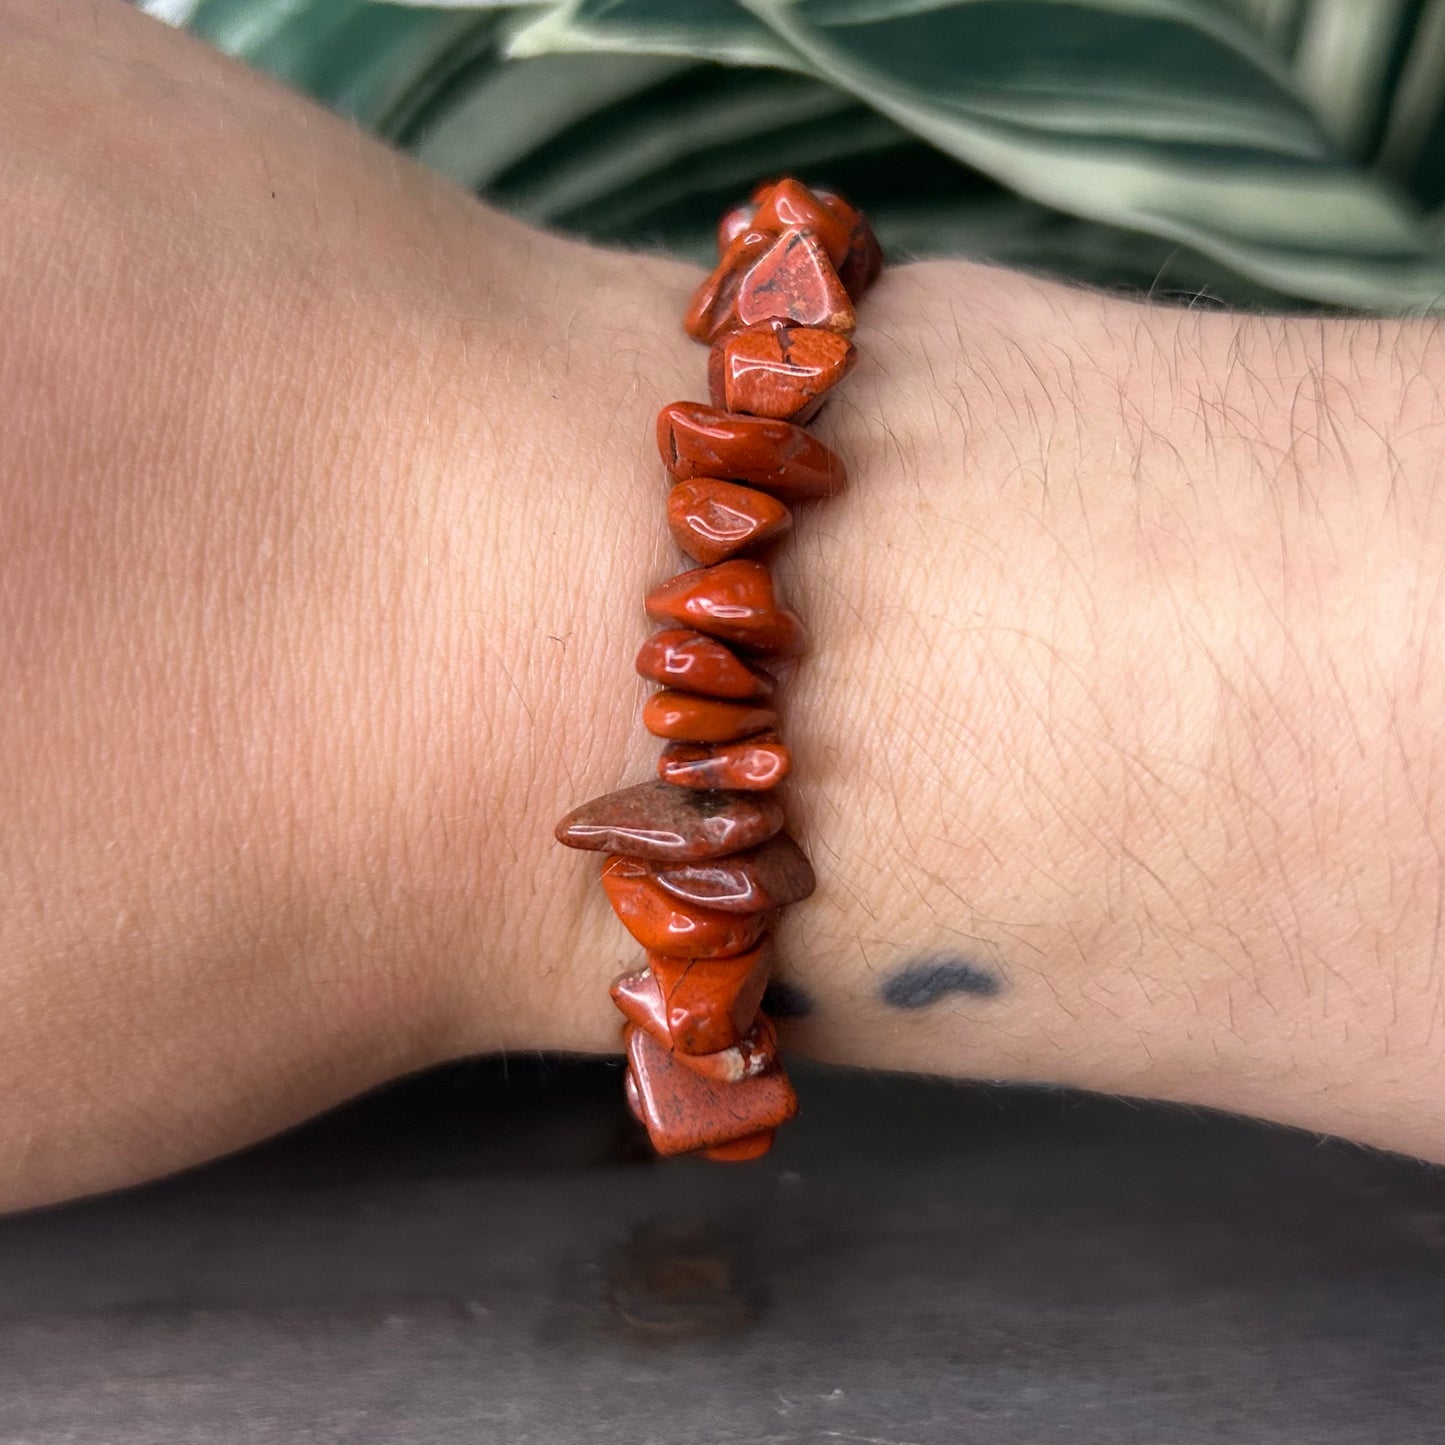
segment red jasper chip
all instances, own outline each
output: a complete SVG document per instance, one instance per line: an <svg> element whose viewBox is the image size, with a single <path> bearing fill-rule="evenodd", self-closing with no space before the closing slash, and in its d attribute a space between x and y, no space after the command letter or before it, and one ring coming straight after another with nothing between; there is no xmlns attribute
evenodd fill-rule
<svg viewBox="0 0 1445 1445"><path fill-rule="evenodd" d="M684 318L684 331L695 340L709 344L719 335L738 326L737 301L740 290L753 265L774 247L777 237L750 227L739 233L728 246L715 269L696 290Z"/></svg>
<svg viewBox="0 0 1445 1445"><path fill-rule="evenodd" d="M814 415L828 395L857 360L855 347L843 337L827 330L775 323L756 329L733 333L714 342L709 359L710 392L714 406L729 411L803 423Z"/></svg>
<svg viewBox="0 0 1445 1445"><path fill-rule="evenodd" d="M772 694L776 681L767 673L746 663L719 640L687 628L670 628L655 633L643 642L634 664L639 675L683 691L711 697L734 699L764 698Z"/></svg>
<svg viewBox="0 0 1445 1445"><path fill-rule="evenodd" d="M662 408L657 419L657 446L665 468L680 481L698 477L736 479L787 500L833 497L847 485L847 471L841 459L808 431L791 423L770 418L737 415L695 402L676 402Z"/></svg>
<svg viewBox="0 0 1445 1445"><path fill-rule="evenodd" d="M766 791L779 785L791 770L791 752L777 734L769 732L731 742L712 744L678 742L667 747L658 759L658 777L675 786L696 789L724 788L745 791Z"/></svg>
<svg viewBox="0 0 1445 1445"><path fill-rule="evenodd" d="M613 980L609 991L615 1005L629 1023L648 1032L668 1049L673 1047L667 1020L667 1008L657 979L650 969L645 967L622 974Z"/></svg>
<svg viewBox="0 0 1445 1445"><path fill-rule="evenodd" d="M650 1033L666 1047L704 1056L738 1046L752 1031L769 974L762 946L748 953L727 959L677 960L665 955L650 954L647 966L616 977L610 990L614 1003L630 1023Z"/></svg>
<svg viewBox="0 0 1445 1445"><path fill-rule="evenodd" d="M722 321L719 333L776 319L848 335L856 328L856 317L851 299L821 242L809 231L791 228L778 236L771 248L757 257L739 279L731 309L735 322Z"/></svg>
<svg viewBox="0 0 1445 1445"><path fill-rule="evenodd" d="M647 699L642 711L643 725L653 736L697 743L726 743L766 730L776 722L776 713L771 709L753 703L712 699L672 690L664 690Z"/></svg>
<svg viewBox="0 0 1445 1445"><path fill-rule="evenodd" d="M708 1054L734 1046L752 1030L770 973L766 945L762 943L749 952L729 957L683 959L650 951L646 965L657 980L664 1001L665 1017L673 1047L685 1053Z"/></svg>
<svg viewBox="0 0 1445 1445"><path fill-rule="evenodd" d="M855 214L835 197L813 191L794 179L784 178L773 185L757 204L751 221L754 229L776 235L795 229L807 231L816 237L834 267L841 265L849 250Z"/></svg>
<svg viewBox="0 0 1445 1445"><path fill-rule="evenodd" d="M772 539L790 528L792 517L786 506L766 493L733 482L709 478L700 478L676 483L668 493L667 514L669 529L679 548L700 563L715 564L746 548Z"/></svg>
<svg viewBox="0 0 1445 1445"><path fill-rule="evenodd" d="M721 858L681 863L650 863L649 872L666 891L697 906L716 911L763 912L803 900L812 894L816 885L815 874L805 854L787 833L780 833L758 847Z"/></svg>
<svg viewBox="0 0 1445 1445"><path fill-rule="evenodd" d="M875 283L883 268L883 253L871 226L864 216L832 192L817 192L819 196L849 227L849 245L847 253L842 259L835 259L840 279L855 303Z"/></svg>
<svg viewBox="0 0 1445 1445"><path fill-rule="evenodd" d="M765 1015L759 1014L752 1030L734 1046L714 1053L701 1055L677 1053L678 1060L697 1073L722 1083L739 1083L777 1067L778 1061L776 1031L772 1023Z"/></svg>
<svg viewBox="0 0 1445 1445"><path fill-rule="evenodd" d="M714 1162L748 1162L763 1156L769 1152L776 1138L777 1129L770 1129L738 1139L727 1144L698 1150L700 1156Z"/></svg>
<svg viewBox="0 0 1445 1445"><path fill-rule="evenodd" d="M771 794L688 791L656 780L625 788L586 802L559 821L554 834L566 846L664 861L688 861L727 855L758 844L782 829L783 809Z"/></svg>
<svg viewBox="0 0 1445 1445"><path fill-rule="evenodd" d="M732 559L715 565L683 572L658 585L645 598L646 611L656 620L677 623L764 655L793 655L804 651L808 639L800 618L776 602L770 571L761 563L745 559Z"/></svg>
<svg viewBox="0 0 1445 1445"><path fill-rule="evenodd" d="M616 914L641 945L654 953L686 958L721 957L744 953L757 943L765 924L763 915L747 916L705 909L667 892L652 878L642 860L621 855L608 857L600 881Z"/></svg>
<svg viewBox="0 0 1445 1445"><path fill-rule="evenodd" d="M785 1073L777 1069L735 1084L725 1084L703 1077L680 1062L644 1030L629 1028L625 1033L629 1067L636 1086L637 1111L658 1153L670 1155L727 1146L777 1128L797 1113L797 1097Z"/></svg>
<svg viewBox="0 0 1445 1445"><path fill-rule="evenodd" d="M717 234L718 250L720 256L724 254L737 238L753 228L752 223L758 207L753 204L745 204L733 208L725 213L719 223Z"/></svg>

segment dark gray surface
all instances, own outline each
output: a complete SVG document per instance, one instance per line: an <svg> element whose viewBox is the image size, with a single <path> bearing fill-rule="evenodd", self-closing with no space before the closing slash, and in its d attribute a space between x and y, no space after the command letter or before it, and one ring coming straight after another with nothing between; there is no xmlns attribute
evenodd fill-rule
<svg viewBox="0 0 1445 1445"><path fill-rule="evenodd" d="M1102 1101L808 1071L800 1081L807 1113L766 1163L737 1168L643 1161L617 1102L617 1075L609 1066L535 1063L457 1069L376 1097L264 1149L146 1190L0 1223L0 1441L155 1445L206 1442L625 1442L629 1445L1012 1445L1251 1442L1405 1445L1445 1441L1445 1183L1438 1171L1232 1120Z"/></svg>

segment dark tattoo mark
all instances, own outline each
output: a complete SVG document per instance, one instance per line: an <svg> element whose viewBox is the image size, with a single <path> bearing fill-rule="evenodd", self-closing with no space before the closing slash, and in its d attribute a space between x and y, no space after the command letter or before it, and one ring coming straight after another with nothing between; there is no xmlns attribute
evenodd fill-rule
<svg viewBox="0 0 1445 1445"><path fill-rule="evenodd" d="M1002 990L1002 980L993 971L954 955L940 954L919 959L905 966L884 982L880 989L880 998L889 1006L906 1010L920 1009L931 1005L950 993L962 993L977 998L993 998Z"/></svg>
<svg viewBox="0 0 1445 1445"><path fill-rule="evenodd" d="M765 992L762 1003L763 1010L774 1018L799 1019L812 1015L815 1005L809 995L795 985L775 978L769 984Z"/></svg>

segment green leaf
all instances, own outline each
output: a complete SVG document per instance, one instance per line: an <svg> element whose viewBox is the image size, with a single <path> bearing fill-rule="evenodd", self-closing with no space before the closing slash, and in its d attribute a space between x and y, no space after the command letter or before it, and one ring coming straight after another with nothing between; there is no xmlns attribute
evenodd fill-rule
<svg viewBox="0 0 1445 1445"><path fill-rule="evenodd" d="M514 58L552 53L626 52L668 55L740 65L807 69L806 65L790 52L770 27L741 10L734 0L562 0L553 9L517 31L508 50Z"/></svg>
<svg viewBox="0 0 1445 1445"><path fill-rule="evenodd" d="M1079 216L1175 240L1265 285L1321 302L1394 311L1437 308L1445 294L1445 258L1420 220L1394 192L1357 171L1332 151L1257 40L1206 0L797 0L743 0L819 75L852 92L921 137L1035 200Z"/></svg>

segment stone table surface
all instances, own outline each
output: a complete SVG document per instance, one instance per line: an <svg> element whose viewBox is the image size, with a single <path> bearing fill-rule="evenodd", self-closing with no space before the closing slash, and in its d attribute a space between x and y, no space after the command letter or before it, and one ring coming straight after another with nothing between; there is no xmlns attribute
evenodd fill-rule
<svg viewBox="0 0 1445 1445"><path fill-rule="evenodd" d="M312 1442L700 1445L1198 1445L1438 1445L1445 1440L1445 1174L1423 1166L1220 1116L1037 1090L1004 1090L817 1070L798 1071L805 1115L762 1164L738 1167L647 1160L621 1107L615 1065L529 1059L464 1065L390 1089L265 1147L143 1190L0 1221L0 1441L40 1445L308 1445Z"/></svg>

